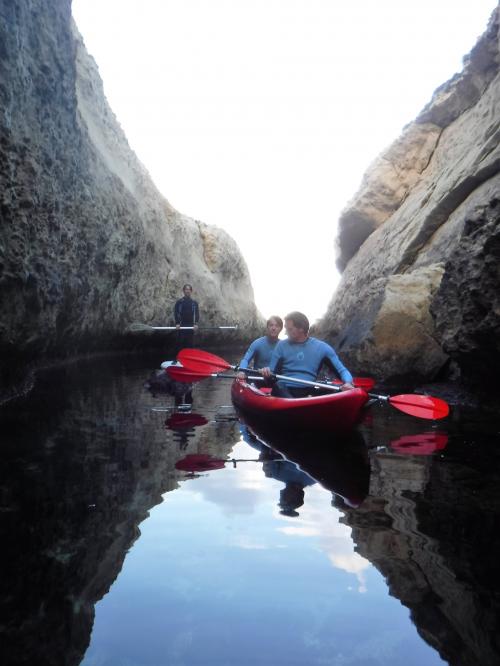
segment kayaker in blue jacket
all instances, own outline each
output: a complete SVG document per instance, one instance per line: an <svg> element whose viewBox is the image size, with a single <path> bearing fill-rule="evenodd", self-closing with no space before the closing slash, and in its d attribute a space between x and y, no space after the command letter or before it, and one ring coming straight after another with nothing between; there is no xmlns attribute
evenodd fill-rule
<svg viewBox="0 0 500 666"><path fill-rule="evenodd" d="M184 284L183 289L183 297L176 301L174 308L174 319L177 330L182 327L193 327L192 330L178 330L177 335L178 337L177 342L179 349L186 347L191 348L194 343L194 332L198 329L199 315L199 307L197 301L192 299L192 293L193 289L191 284Z"/></svg>
<svg viewBox="0 0 500 666"><path fill-rule="evenodd" d="M266 323L266 335L255 340L251 344L239 364L240 372L236 375L240 379L245 379L246 373L241 370L258 369L269 366L272 354L278 342L279 335L283 327L283 320L278 316L271 316Z"/></svg>
<svg viewBox="0 0 500 666"><path fill-rule="evenodd" d="M338 375L343 382L342 391L354 388L352 382L353 378L350 372L341 362L334 349L325 342L308 336L309 322L306 316L302 313L294 311L285 317L285 328L287 335L287 339L278 342L273 352L269 366L262 370L263 377L270 378L274 373L311 381L316 381L319 370L323 362L327 363ZM296 383L283 380L278 380L273 387L273 395L290 398L301 397L311 394L311 388Z"/></svg>

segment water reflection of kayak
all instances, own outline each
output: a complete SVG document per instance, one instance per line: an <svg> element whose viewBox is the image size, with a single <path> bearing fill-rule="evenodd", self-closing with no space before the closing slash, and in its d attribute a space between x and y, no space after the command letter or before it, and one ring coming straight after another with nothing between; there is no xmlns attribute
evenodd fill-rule
<svg viewBox="0 0 500 666"><path fill-rule="evenodd" d="M368 455L365 443L360 433L354 432L341 438L328 433L307 433L288 429L252 426L251 429L260 440L273 449L284 455L286 459L298 465L300 469L319 483L326 489L343 499L346 504L355 507L359 506L368 494L369 489L370 467Z"/></svg>

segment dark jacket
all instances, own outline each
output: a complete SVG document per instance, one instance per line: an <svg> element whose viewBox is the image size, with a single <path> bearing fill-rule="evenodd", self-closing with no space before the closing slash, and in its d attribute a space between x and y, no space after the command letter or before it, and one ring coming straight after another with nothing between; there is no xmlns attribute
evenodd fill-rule
<svg viewBox="0 0 500 666"><path fill-rule="evenodd" d="M198 303L194 300L190 298L182 297L175 304L174 311L175 325L179 324L182 326L192 326L198 323L199 319L199 312Z"/></svg>

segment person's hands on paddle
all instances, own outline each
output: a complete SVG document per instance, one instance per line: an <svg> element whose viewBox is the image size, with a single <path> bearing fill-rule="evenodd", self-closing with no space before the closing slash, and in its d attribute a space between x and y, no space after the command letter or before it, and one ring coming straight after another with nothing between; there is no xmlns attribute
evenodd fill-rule
<svg viewBox="0 0 500 666"><path fill-rule="evenodd" d="M245 372L241 370L239 370L236 375L236 379L244 381L247 377Z"/></svg>
<svg viewBox="0 0 500 666"><path fill-rule="evenodd" d="M344 391L353 389L356 387L350 382L344 382L340 387L341 391Z"/></svg>
<svg viewBox="0 0 500 666"><path fill-rule="evenodd" d="M402 394L394 396L368 393L369 398L386 402L404 413L420 418L434 420L445 418L449 415L449 406L444 400L430 396L417 394ZM237 371L237 366L233 366L221 357L201 350L191 349L182 349L178 355L178 361L187 369L194 373L209 375L214 372L231 369ZM295 381L305 385L316 386L318 383L295 379L289 376L275 375L277 379L282 379L288 381ZM264 368L259 372L264 376L270 377L274 375L269 368ZM324 386L334 391L340 390L340 386L333 384L325 384ZM369 390L366 384L370 384L371 380L364 378L365 388Z"/></svg>

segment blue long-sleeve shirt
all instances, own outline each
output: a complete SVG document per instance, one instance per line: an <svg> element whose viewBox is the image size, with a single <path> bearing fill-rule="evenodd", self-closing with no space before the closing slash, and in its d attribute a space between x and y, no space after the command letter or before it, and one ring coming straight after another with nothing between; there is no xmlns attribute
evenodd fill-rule
<svg viewBox="0 0 500 666"><path fill-rule="evenodd" d="M317 375L321 366L324 361L330 364L343 382L352 382L353 378L350 372L341 362L334 349L324 341L310 337L302 343L296 343L286 340L279 341L273 352L269 366L272 372L310 381L316 381ZM285 382L288 386L297 386L297 383Z"/></svg>
<svg viewBox="0 0 500 666"><path fill-rule="evenodd" d="M277 340L270 340L266 335L252 342L239 364L240 369L250 369L250 365L252 361L254 369L260 369L264 367L268 367L271 359L272 354L278 342Z"/></svg>

